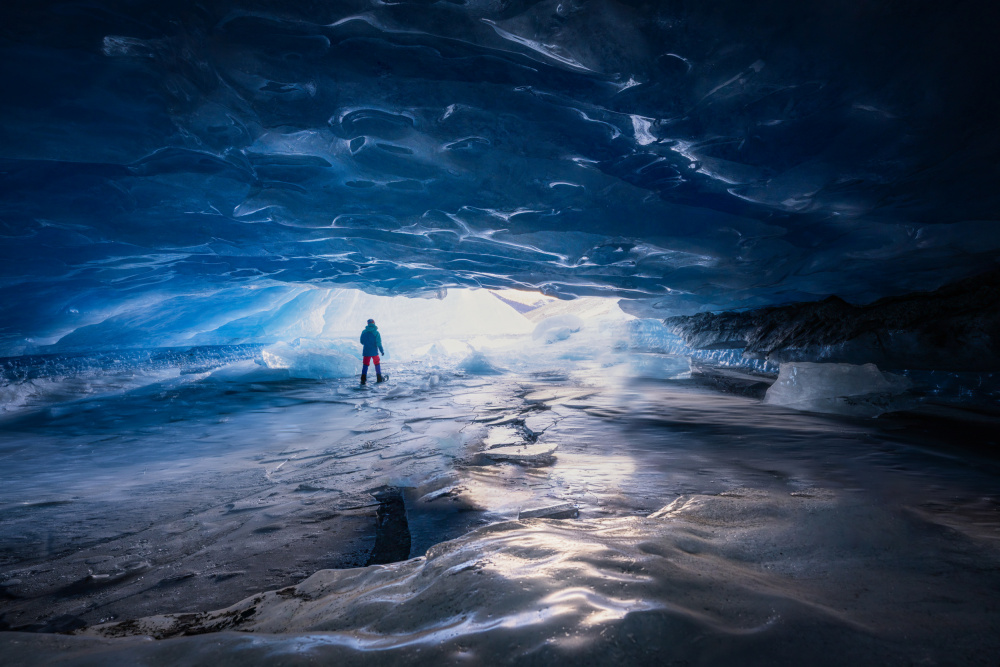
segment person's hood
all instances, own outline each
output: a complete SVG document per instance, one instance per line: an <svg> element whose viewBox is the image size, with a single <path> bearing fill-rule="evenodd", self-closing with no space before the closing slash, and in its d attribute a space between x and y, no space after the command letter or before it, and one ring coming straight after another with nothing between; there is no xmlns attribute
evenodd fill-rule
<svg viewBox="0 0 1000 667"><path fill-rule="evenodd" d="M378 329L377 325L373 324L368 324L365 328L365 330L376 331Z"/></svg>

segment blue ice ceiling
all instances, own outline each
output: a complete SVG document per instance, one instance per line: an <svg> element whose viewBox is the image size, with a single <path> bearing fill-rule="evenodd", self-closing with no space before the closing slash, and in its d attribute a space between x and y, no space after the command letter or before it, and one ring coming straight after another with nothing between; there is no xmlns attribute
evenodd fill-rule
<svg viewBox="0 0 1000 667"><path fill-rule="evenodd" d="M996 10L988 3L736 1L391 2L355 1L160 2L96 0L18 3L0 24L0 253L0 345L8 354L114 317L183 329L181 310L233 308L233 320L296 295L304 286L355 287L382 294L426 295L457 287L533 287L558 296L593 295L644 298L667 314L811 299L834 293L856 301L938 285L995 266L1000 248L998 169Z"/></svg>

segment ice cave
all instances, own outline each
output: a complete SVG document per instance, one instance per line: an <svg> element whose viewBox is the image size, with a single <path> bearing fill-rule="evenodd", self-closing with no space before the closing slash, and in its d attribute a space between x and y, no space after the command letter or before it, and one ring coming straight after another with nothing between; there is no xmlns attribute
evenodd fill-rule
<svg viewBox="0 0 1000 667"><path fill-rule="evenodd" d="M994 3L873 0L38 0L4 5L0 41L0 663L12 665L677 665L989 665L1000 662L1000 103L1000 8Z"/></svg>

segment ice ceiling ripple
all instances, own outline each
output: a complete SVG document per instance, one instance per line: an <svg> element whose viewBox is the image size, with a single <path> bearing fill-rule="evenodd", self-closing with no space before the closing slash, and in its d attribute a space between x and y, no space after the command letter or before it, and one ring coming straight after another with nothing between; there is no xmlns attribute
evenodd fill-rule
<svg viewBox="0 0 1000 667"><path fill-rule="evenodd" d="M997 103L989 91L1000 57L992 32L996 11L985 3L709 2L513 1L170 2L95 0L25 3L4 10L0 70L5 92L0 108L1 336L10 343L77 316L156 294L205 296L235 286L309 283L412 295L453 287L537 287L553 294L655 297L668 314L718 307L762 305L835 293L855 301L933 286L994 266L999 252Z"/></svg>

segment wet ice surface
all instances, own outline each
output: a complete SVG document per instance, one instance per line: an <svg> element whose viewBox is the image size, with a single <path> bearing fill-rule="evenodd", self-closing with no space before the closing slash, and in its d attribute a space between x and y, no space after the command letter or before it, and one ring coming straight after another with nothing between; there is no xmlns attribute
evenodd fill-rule
<svg viewBox="0 0 1000 667"><path fill-rule="evenodd" d="M327 383L294 379L254 382L251 362L233 380L211 376L195 381L156 384L130 393L57 406L6 422L2 433L4 568L14 568L4 591L17 599L5 622L19 626L56 612L80 615L87 621L170 610L185 611L240 599L249 592L297 581L319 568L363 566L374 544L377 502L367 491L388 483L410 486L414 479L432 483L460 453L468 420L450 404L451 392L387 384L362 390L347 381ZM442 538L416 535L419 549ZM443 527L445 539L466 531L464 525L456 531Z"/></svg>
<svg viewBox="0 0 1000 667"><path fill-rule="evenodd" d="M168 380L130 392L22 414L0 425L3 622L10 628L76 631L91 637L14 633L0 635L4 653L24 662L46 662L58 655L85 664L130 659L153 663L339 659L418 663L466 657L542 663L566 655L600 664L615 660L768 663L808 659L819 664L910 662L992 664L999 650L1000 468L985 448L995 443L996 423L981 419L957 426L928 418L888 416L875 420L798 413L746 397L710 391L690 377L655 381L631 381L624 369L582 365L570 373L440 374L417 366L393 372L392 382L358 389L352 381L276 380L243 361L222 372ZM373 566L380 496L386 488L400 489L410 541L408 561ZM152 643L129 636L175 637Z"/></svg>

